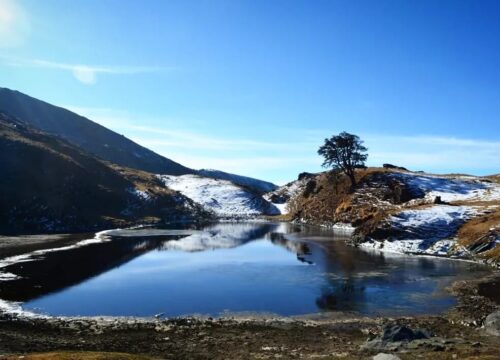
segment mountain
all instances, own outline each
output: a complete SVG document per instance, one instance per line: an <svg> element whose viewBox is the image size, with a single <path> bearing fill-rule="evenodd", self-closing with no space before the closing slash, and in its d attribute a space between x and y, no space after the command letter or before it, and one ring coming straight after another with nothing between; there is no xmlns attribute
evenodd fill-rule
<svg viewBox="0 0 500 360"><path fill-rule="evenodd" d="M277 189L278 186L270 182L265 181L249 177L233 174L217 170L211 169L202 169L197 171L198 174L207 177L223 180L227 180L237 185L247 187L253 190L258 192L265 193L270 192Z"/></svg>
<svg viewBox="0 0 500 360"><path fill-rule="evenodd" d="M155 175L142 171L118 166L105 161L62 139L37 130L20 120L0 112L0 232L5 233L69 232L94 230L111 227L126 226L147 222L169 222L201 219L205 219L211 216L201 206L177 192L166 188Z"/></svg>
<svg viewBox="0 0 500 360"><path fill-rule="evenodd" d="M127 138L112 131L84 117L63 108L52 105L19 92L4 88L0 88L0 111L25 122L31 127L52 135L58 136L92 154L116 164L140 170L161 174L180 175L193 173L194 171L137 144Z"/></svg>

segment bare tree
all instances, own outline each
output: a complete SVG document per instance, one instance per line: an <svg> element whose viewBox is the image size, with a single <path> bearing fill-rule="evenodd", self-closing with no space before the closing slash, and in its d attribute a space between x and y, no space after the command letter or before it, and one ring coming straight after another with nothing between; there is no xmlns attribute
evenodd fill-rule
<svg viewBox="0 0 500 360"><path fill-rule="evenodd" d="M352 188L356 187L355 168L363 167L368 156L367 151L368 149L363 145L363 141L357 136L346 132L343 132L338 135L333 135L330 139L325 139L325 143L319 148L318 153L324 157L323 167L329 167L344 172L350 179Z"/></svg>

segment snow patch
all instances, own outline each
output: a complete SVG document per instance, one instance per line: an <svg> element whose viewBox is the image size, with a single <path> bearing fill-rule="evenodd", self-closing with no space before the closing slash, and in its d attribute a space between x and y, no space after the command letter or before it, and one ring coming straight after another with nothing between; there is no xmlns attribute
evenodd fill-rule
<svg viewBox="0 0 500 360"><path fill-rule="evenodd" d="M134 188L130 188L126 190L133 195L138 199L146 202L150 201L152 198L151 194L146 191L141 190Z"/></svg>

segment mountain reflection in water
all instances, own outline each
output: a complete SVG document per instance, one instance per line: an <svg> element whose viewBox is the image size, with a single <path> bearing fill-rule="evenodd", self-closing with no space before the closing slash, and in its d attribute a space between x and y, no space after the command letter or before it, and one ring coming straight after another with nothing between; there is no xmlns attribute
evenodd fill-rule
<svg viewBox="0 0 500 360"><path fill-rule="evenodd" d="M14 280L0 281L0 299L23 302L23 308L30 310L36 309L55 315L129 315L150 316L160 312L172 316L199 313L217 316L225 312L271 312L283 315L296 315L321 311L353 311L365 314L408 314L440 312L452 305L454 300L442 290L450 282L465 275L474 276L485 271L484 267L475 264L430 258L390 255L377 252L369 252L346 246L342 236L330 230L283 223L242 222L238 223L219 223L197 230L176 231L160 229L118 230L106 233L110 241L59 251L49 251L41 257L7 266L3 269L20 277Z"/></svg>

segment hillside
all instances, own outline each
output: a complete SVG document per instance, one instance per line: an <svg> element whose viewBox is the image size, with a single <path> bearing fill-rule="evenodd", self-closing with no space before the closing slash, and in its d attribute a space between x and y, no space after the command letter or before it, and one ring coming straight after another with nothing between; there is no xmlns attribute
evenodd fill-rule
<svg viewBox="0 0 500 360"><path fill-rule="evenodd" d="M460 175L437 175L417 173L395 169L371 168L357 171L358 184L354 192L350 191L349 181L344 175L332 173L309 174L264 196L274 201L284 201L282 208L286 209L287 219L299 222L331 226L351 227L354 234L353 238L356 245L366 248L393 252L465 257L487 258L496 261L500 260L500 253L497 244L500 240L500 185L496 177L479 177Z"/></svg>
<svg viewBox="0 0 500 360"><path fill-rule="evenodd" d="M230 181L195 175L172 176L166 175L159 175L158 177L167 187L180 192L187 197L200 204L206 209L213 212L220 218L244 218L253 217L261 215L274 215L279 214L279 210L274 206L263 198L261 193L253 190L249 188L237 185Z"/></svg>
<svg viewBox="0 0 500 360"><path fill-rule="evenodd" d="M135 143L127 138L112 131L84 117L63 108L52 105L19 92L4 88L0 88L0 111L19 119L26 123L31 127L62 138L90 153L103 159L122 166L155 173L178 175L193 173L194 171Z"/></svg>
<svg viewBox="0 0 500 360"><path fill-rule="evenodd" d="M152 174L109 164L73 145L63 140L32 128L21 121L0 112L0 166L2 173L0 180L0 232L6 233L55 232L96 230L100 228L130 225L142 222L160 221L165 222L199 218L203 219L208 215L200 206L178 193L167 188Z"/></svg>

